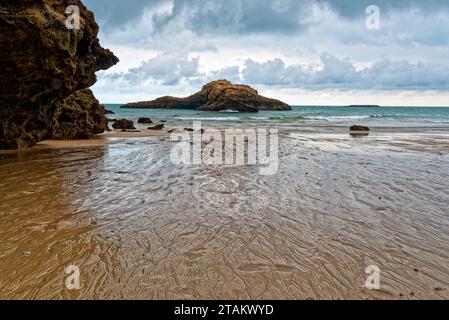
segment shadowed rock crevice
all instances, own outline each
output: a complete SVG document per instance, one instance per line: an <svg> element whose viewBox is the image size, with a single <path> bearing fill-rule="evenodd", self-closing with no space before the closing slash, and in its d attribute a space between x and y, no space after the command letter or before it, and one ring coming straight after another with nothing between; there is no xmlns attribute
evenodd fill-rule
<svg viewBox="0 0 449 320"><path fill-rule="evenodd" d="M93 136L93 135L102 133L107 129L108 123L107 119L105 115L104 107L100 105L98 101L93 95L92 91L88 89L84 89L76 92L65 99L61 102L56 102L56 108L51 125L50 124L49 138L56 139L87 139Z"/></svg>
<svg viewBox="0 0 449 320"><path fill-rule="evenodd" d="M147 101L127 104L122 106L122 108L142 108L186 109L194 109L202 111L219 111L228 110L244 112L257 112L260 110L291 110L290 106L278 100L264 97L259 95L257 91L249 86L245 85L237 85L225 80L218 80L205 85L200 92L194 94L186 98L180 98L167 96L151 101Z"/></svg>
<svg viewBox="0 0 449 320"><path fill-rule="evenodd" d="M108 50L101 47L97 36L99 29L92 13L78 0L23 0L7 1L1 0L0 5L0 91L0 149L11 149L28 147L46 138L65 139L88 138L106 129L107 121L104 114L104 108L100 106L90 90L83 90L93 85L96 81L95 72L109 68L117 63L118 59ZM80 30L69 30L65 24L67 17L64 12L69 5L77 5L80 9Z"/></svg>

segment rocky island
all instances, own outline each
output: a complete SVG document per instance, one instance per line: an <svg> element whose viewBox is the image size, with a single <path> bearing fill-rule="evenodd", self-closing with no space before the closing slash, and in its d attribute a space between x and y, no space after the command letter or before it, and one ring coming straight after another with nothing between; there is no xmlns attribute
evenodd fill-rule
<svg viewBox="0 0 449 320"><path fill-rule="evenodd" d="M91 138L96 134L104 132L107 127L107 122L104 109L88 88L96 82L96 71L108 69L119 61L110 51L101 47L97 36L99 29L93 14L78 0L45 0L23 1L0 1L0 8L0 85L0 149L18 149L31 146L45 139L72 139ZM80 29L71 29L66 26L66 8L72 4L80 9Z"/></svg>
<svg viewBox="0 0 449 320"><path fill-rule="evenodd" d="M226 80L218 80L207 84L198 92L186 98L181 98L168 96L162 97L152 101L148 101L125 104L121 108L162 109L195 109L201 111L222 111L227 110L243 112L257 112L260 110L292 110L289 105L281 101L261 96L256 90L247 85L243 85L233 84Z"/></svg>

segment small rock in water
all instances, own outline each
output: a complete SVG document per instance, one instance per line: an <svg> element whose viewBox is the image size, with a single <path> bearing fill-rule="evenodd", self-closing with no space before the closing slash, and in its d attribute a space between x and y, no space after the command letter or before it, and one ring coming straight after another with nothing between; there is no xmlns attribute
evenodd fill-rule
<svg viewBox="0 0 449 320"><path fill-rule="evenodd" d="M157 125L152 127L148 127L148 130L161 130L165 127L164 126L163 124L159 124Z"/></svg>
<svg viewBox="0 0 449 320"><path fill-rule="evenodd" d="M350 130L351 131L370 131L370 129L368 127L359 125L355 125L351 127Z"/></svg>
<svg viewBox="0 0 449 320"><path fill-rule="evenodd" d="M150 118L144 117L140 118L138 120L139 125L140 124L152 124L153 122Z"/></svg>
<svg viewBox="0 0 449 320"><path fill-rule="evenodd" d="M135 129L133 121L126 119L122 119L115 121L112 126L115 129L135 130Z"/></svg>

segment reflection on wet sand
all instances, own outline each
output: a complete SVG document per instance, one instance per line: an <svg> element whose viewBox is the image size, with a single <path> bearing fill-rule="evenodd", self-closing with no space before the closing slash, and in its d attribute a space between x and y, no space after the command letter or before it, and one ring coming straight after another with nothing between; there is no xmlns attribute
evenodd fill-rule
<svg viewBox="0 0 449 320"><path fill-rule="evenodd" d="M256 167L179 166L170 163L169 154L173 144L167 137L115 138L105 145L64 148L44 148L23 153L0 156L0 298L63 299L127 298L132 299L349 299L449 298L449 194L449 139L445 135L399 134L394 138L377 134L354 139L347 135L298 133L294 136L283 132L280 139L280 159L278 175L260 176ZM76 264L81 270L81 290L67 290L64 284L65 267ZM381 270L381 290L368 290L363 286L367 277L365 270L368 265L377 265Z"/></svg>

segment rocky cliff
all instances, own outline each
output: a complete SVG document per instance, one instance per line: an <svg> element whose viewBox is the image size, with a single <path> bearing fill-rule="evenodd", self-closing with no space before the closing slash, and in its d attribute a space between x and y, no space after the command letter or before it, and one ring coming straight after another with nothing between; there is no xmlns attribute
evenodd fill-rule
<svg viewBox="0 0 449 320"><path fill-rule="evenodd" d="M0 149L11 149L27 147L47 138L65 139L88 138L105 130L108 124L104 114L104 108L100 106L90 90L85 90L96 82L95 72L109 68L119 61L109 50L101 48L97 36L99 29L92 13L78 0L0 0L0 75ZM66 27L66 8L71 5L79 6L80 14L80 29L72 29Z"/></svg>
<svg viewBox="0 0 449 320"><path fill-rule="evenodd" d="M267 98L259 95L257 91L249 86L233 84L226 80L218 80L205 85L200 92L186 98L166 97L162 97L152 101L139 102L135 103L130 103L122 106L122 108L156 108L179 109L195 109L203 111L214 111L231 110L243 112L257 112L260 110L291 110L290 106L278 100Z"/></svg>

